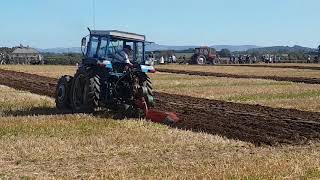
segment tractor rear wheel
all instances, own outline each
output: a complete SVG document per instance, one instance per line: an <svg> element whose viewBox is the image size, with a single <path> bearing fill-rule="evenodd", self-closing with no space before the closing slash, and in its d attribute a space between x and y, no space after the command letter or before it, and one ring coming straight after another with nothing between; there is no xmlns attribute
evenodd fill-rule
<svg viewBox="0 0 320 180"><path fill-rule="evenodd" d="M88 107L92 108L93 109L97 108L99 106L99 102L101 98L100 96L101 94L101 78L97 73L93 72L89 74L87 85L88 90L87 91L87 95L86 93Z"/></svg>
<svg viewBox="0 0 320 180"><path fill-rule="evenodd" d="M151 80L147 75L148 74L144 74L143 78L141 79L142 81L142 88L145 89L144 97L146 101L149 108L152 107L154 107L155 103L154 95L153 90L153 86Z"/></svg>
<svg viewBox="0 0 320 180"><path fill-rule="evenodd" d="M100 88L101 86L100 77L95 70L96 69L79 69L76 74L73 82L71 94L72 100L72 106L73 112L78 113L92 113L99 105L100 96L101 92Z"/></svg>
<svg viewBox="0 0 320 180"><path fill-rule="evenodd" d="M206 64L207 59L206 58L204 55L199 55L196 60L196 62L198 65L202 65Z"/></svg>
<svg viewBox="0 0 320 180"><path fill-rule="evenodd" d="M73 77L65 75L59 79L58 84L56 88L55 99L56 106L59 111L63 112L70 111L71 109L70 93L72 84Z"/></svg>

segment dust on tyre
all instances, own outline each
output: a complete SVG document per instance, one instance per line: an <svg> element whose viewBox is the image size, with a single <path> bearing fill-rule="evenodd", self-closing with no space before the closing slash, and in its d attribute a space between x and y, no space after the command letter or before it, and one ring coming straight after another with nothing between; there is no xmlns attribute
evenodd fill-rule
<svg viewBox="0 0 320 180"><path fill-rule="evenodd" d="M71 110L70 93L71 88L72 84L72 79L74 79L70 76L64 76L59 79L58 84L56 88L55 100L57 109L60 111L64 112L69 111Z"/></svg>

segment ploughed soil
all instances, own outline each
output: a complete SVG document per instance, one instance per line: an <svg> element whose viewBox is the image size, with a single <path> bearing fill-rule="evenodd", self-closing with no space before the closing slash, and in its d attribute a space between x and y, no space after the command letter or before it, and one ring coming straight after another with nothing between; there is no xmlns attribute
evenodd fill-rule
<svg viewBox="0 0 320 180"><path fill-rule="evenodd" d="M312 112L307 112L289 109L282 109L253 105L240 104L206 99L162 93L156 93L157 103L156 110L176 112L181 120L173 127L190 130L197 132L204 132L224 136L228 138L251 142L257 145L307 144L312 141L320 141L320 113ZM57 79L30 74L4 70L0 70L0 84L22 90L29 91L36 94L54 97L55 88Z"/></svg>
<svg viewBox="0 0 320 180"><path fill-rule="evenodd" d="M31 92L37 94L51 97L55 97L55 91L58 80L54 78L46 77L41 76L32 74L7 70L0 69L0 85L3 85L11 87L17 89Z"/></svg>
<svg viewBox="0 0 320 180"><path fill-rule="evenodd" d="M273 76L269 76L249 75L242 75L223 73L210 72L196 71L177 70L162 68L157 68L157 71L160 72L170 73L181 74L191 75L206 76L222 77L233 78L246 78L259 79L263 79L279 81L286 81L299 83L314 84L320 84L320 78L314 78L294 77L285 77Z"/></svg>

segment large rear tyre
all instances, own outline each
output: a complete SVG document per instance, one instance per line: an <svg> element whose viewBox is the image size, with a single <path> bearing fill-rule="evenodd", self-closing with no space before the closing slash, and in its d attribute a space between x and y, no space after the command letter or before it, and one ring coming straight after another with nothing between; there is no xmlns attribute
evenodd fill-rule
<svg viewBox="0 0 320 180"><path fill-rule="evenodd" d="M149 108L155 106L155 100L153 90L153 86L151 80L147 75L148 74L144 74L143 78L142 79L142 89L146 90L145 91L143 94Z"/></svg>
<svg viewBox="0 0 320 180"><path fill-rule="evenodd" d="M57 109L62 112L67 112L71 110L71 102L70 95L72 83L73 77L65 75L59 79L56 89L55 96L55 101Z"/></svg>
<svg viewBox="0 0 320 180"><path fill-rule="evenodd" d="M87 97L87 102L88 106L94 109L97 109L95 108L99 107L99 103L101 98L101 79L100 75L95 72L93 72L89 74L89 76L87 84L88 89L86 97Z"/></svg>
<svg viewBox="0 0 320 180"><path fill-rule="evenodd" d="M93 113L95 110L99 105L101 90L101 86L100 77L95 70L96 69L92 69L86 68L88 69L79 69L76 74L73 81L71 94L72 100L72 109L74 113Z"/></svg>
<svg viewBox="0 0 320 180"><path fill-rule="evenodd" d="M196 62L198 65L202 65L206 64L207 59L206 58L204 55L199 55L196 60Z"/></svg>

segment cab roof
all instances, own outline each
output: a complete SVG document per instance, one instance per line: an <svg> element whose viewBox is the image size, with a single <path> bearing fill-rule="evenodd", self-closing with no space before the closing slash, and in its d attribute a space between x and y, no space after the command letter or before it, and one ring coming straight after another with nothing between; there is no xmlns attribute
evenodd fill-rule
<svg viewBox="0 0 320 180"><path fill-rule="evenodd" d="M90 33L91 35L96 36L109 36L115 39L127 40L134 41L138 41L142 42L146 40L145 35L142 35L134 33L127 32L115 30L91 30Z"/></svg>

